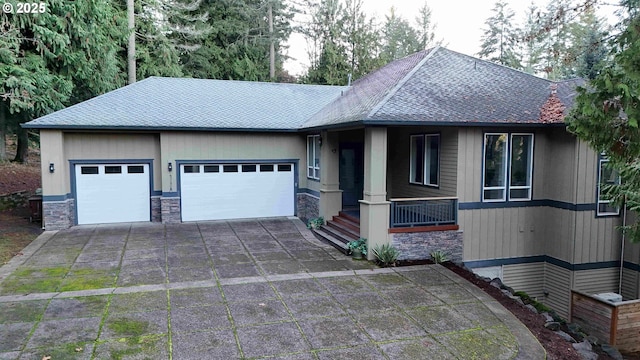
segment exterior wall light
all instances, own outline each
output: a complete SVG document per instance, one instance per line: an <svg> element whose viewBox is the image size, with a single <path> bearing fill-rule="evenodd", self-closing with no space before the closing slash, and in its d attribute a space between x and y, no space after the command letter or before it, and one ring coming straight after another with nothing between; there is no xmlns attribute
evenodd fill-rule
<svg viewBox="0 0 640 360"><path fill-rule="evenodd" d="M50 173L54 173L55 170L54 163L50 163L49 166L49 171Z"/></svg>
<svg viewBox="0 0 640 360"><path fill-rule="evenodd" d="M172 163L170 162L168 162L168 171L171 172L172 172Z"/></svg>

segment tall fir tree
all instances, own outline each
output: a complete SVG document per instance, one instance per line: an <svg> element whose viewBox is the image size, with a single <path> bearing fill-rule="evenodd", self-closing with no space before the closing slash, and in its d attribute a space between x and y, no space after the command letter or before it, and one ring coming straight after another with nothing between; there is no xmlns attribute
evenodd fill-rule
<svg viewBox="0 0 640 360"><path fill-rule="evenodd" d="M527 9L525 15L525 19L523 27L519 32L519 45L522 58L521 62L522 70L531 74L541 75L543 72L543 62L545 39L547 33L540 27L541 21L541 13L539 8L532 2Z"/></svg>
<svg viewBox="0 0 640 360"><path fill-rule="evenodd" d="M421 51L442 43L442 40L435 41L435 35L436 25L433 21L432 16L432 11L429 7L426 1L425 1L418 11L418 14L415 19L416 23L416 30Z"/></svg>
<svg viewBox="0 0 640 360"><path fill-rule="evenodd" d="M27 148L27 133L18 125L24 122L116 88L124 83L119 53L126 35L126 27L116 7L110 2L103 0L88 2L71 2L59 0L53 0L46 3L46 11L28 16L23 16L4 13L0 16L0 25L2 29L0 59L0 109L6 125L18 134L18 147L15 161L22 162L26 160Z"/></svg>
<svg viewBox="0 0 640 360"><path fill-rule="evenodd" d="M382 49L381 58L384 64L406 56L421 50L421 43L419 40L417 31L410 24L406 19L396 14L395 8L392 6L389 11L389 14L385 16L385 21L382 28Z"/></svg>
<svg viewBox="0 0 640 360"><path fill-rule="evenodd" d="M516 42L518 38L517 28L513 25L514 12L509 7L505 0L498 0L494 5L491 16L485 21L486 28L484 30L481 40L481 49L478 54L479 57L500 64L518 69L522 67L521 65L520 56L517 51Z"/></svg>

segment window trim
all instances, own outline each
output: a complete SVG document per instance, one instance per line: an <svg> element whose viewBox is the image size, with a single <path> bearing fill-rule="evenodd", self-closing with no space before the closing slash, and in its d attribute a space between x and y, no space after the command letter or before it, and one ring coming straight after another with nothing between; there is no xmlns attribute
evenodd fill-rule
<svg viewBox="0 0 640 360"><path fill-rule="evenodd" d="M509 169L508 174L508 194L507 192L508 201L531 201L532 199L533 166L534 145L535 137L533 133L510 133L508 146L509 150L509 154L508 155L509 161L508 165ZM513 145L513 136L530 136L531 138L529 158L528 179L529 186L511 186L512 172L512 162L511 164ZM511 189L521 190L524 189L528 189L528 194L527 198L515 198L515 199L511 197Z"/></svg>
<svg viewBox="0 0 640 360"><path fill-rule="evenodd" d="M504 132L499 133L495 132L489 132L483 134L482 169L482 176L481 183L482 187L481 196L482 202L503 202L507 200L508 180L507 176L509 172L508 170L509 154L509 138L508 133ZM503 158L504 163L503 186L497 186L487 187L485 186L486 166L486 158L487 136L492 136L490 135L500 136L504 135L507 140L504 153ZM499 199L485 199L485 190L503 190L503 196Z"/></svg>
<svg viewBox="0 0 640 360"><path fill-rule="evenodd" d="M535 133L531 132L485 132L483 136L482 162L481 197L481 202L486 203L509 202L517 202L530 201L534 198L532 192L533 186L533 176L535 144ZM504 164L504 173L502 174L504 181L504 186L485 187L486 165L486 156L487 136L502 136L503 134L506 139L505 150L503 158ZM511 186L512 155L513 147L513 136L519 136L526 135L531 137L528 174L529 186ZM511 198L511 189L528 189L528 198ZM485 199L485 192L489 190L503 190L501 199Z"/></svg>
<svg viewBox="0 0 640 360"><path fill-rule="evenodd" d="M320 164L315 165L315 159L318 158L320 163L320 154L316 154L316 144L318 145L317 147L318 151L320 147L319 143L320 141L320 137L319 133L314 135L307 135L307 172L306 174L307 178L315 180L320 180ZM312 158L312 162L308 161Z"/></svg>
<svg viewBox="0 0 640 360"><path fill-rule="evenodd" d="M601 217L620 216L620 208L618 207L616 212L600 212L600 204L611 204L611 200L607 200L601 199L601 191L602 169L602 165L610 162L609 158L604 154L600 154L598 158L597 178L596 189L596 217ZM618 172L616 183L620 185L620 176Z"/></svg>
<svg viewBox="0 0 640 360"><path fill-rule="evenodd" d="M425 133L423 134L418 134L410 135L409 148L409 184L418 185L436 188L440 188L441 162L441 133ZM436 138L438 142L437 166L436 183L430 183L430 174L427 162L427 138ZM415 172L414 167L415 162L413 156L413 138L422 137L422 181L420 182L413 180Z"/></svg>

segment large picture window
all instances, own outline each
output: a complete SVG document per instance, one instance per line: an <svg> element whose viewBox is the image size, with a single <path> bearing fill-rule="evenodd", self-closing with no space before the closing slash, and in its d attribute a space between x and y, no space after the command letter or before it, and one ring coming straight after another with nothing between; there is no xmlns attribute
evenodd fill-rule
<svg viewBox="0 0 640 360"><path fill-rule="evenodd" d="M599 160L598 176L597 203L597 216L614 216L619 215L620 209L617 207L613 206L611 200L606 195L604 186L609 185L616 185L620 184L620 177L618 172L610 165L609 160L602 155Z"/></svg>
<svg viewBox="0 0 640 360"><path fill-rule="evenodd" d="M431 186L439 186L439 180L440 144L440 134L426 134L424 135L412 135L410 138L410 183Z"/></svg>
<svg viewBox="0 0 640 360"><path fill-rule="evenodd" d="M320 135L308 135L307 138L307 177L313 179L320 180Z"/></svg>
<svg viewBox="0 0 640 360"><path fill-rule="evenodd" d="M533 156L533 134L486 133L484 139L483 166L483 187L482 200L486 202L507 201L505 200L516 201L531 200L531 187Z"/></svg>

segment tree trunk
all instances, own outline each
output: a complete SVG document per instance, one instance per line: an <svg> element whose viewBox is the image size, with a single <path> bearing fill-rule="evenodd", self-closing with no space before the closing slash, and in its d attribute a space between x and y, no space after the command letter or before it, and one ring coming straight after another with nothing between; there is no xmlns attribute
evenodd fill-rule
<svg viewBox="0 0 640 360"><path fill-rule="evenodd" d="M16 155L13 161L20 163L24 163L27 161L28 149L28 134L26 129L23 129L18 123L17 132L17 146Z"/></svg>
<svg viewBox="0 0 640 360"><path fill-rule="evenodd" d="M0 162L7 160L6 149L6 124L5 103L2 101L0 101Z"/></svg>

